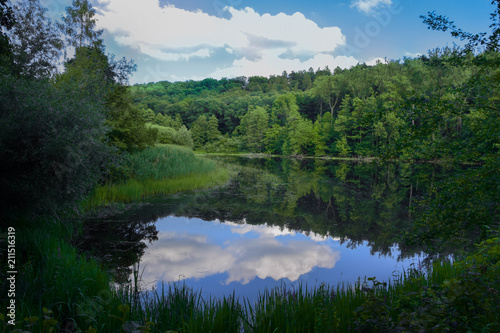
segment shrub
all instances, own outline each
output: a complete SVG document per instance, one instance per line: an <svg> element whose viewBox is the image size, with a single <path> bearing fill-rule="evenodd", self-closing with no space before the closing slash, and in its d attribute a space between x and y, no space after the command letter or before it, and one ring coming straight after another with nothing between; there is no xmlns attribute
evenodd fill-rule
<svg viewBox="0 0 500 333"><path fill-rule="evenodd" d="M13 210L36 213L41 212L53 212L65 207L72 206L85 197L107 171L110 164L111 149L103 142L107 129L104 125L104 105L98 101L78 97L72 93L77 88L69 86L63 86L56 89L49 82L22 79L9 76L0 76L0 186L2 190L0 196L0 211L4 213Z"/></svg>

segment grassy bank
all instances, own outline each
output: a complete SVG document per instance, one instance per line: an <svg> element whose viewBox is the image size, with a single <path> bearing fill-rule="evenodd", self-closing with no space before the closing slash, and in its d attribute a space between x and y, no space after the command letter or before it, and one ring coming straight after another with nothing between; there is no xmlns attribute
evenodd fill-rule
<svg viewBox="0 0 500 333"><path fill-rule="evenodd" d="M169 145L162 145L154 147L150 147L140 152L131 154L126 165L130 173L129 179L120 183L111 183L97 188L89 199L82 204L86 210L118 202L125 203L135 201L140 201L152 196L172 194L185 191L208 188L225 184L229 179L229 171L218 166L215 162L197 156L190 150L184 147Z"/></svg>
<svg viewBox="0 0 500 333"><path fill-rule="evenodd" d="M481 244L473 255L454 264L436 262L430 272L408 271L387 285L371 278L352 286L347 285L335 286L322 285L312 290L307 288L289 289L286 285L262 292L254 305L233 297L203 300L198 292L180 284L166 285L161 289L145 293L132 286L120 289L113 288L110 279L98 262L79 255L70 242L73 231L71 226L41 220L38 229L32 230L22 228L16 231L18 242L18 272L16 283L16 328L30 332L169 332L400 332L444 332L448 331L463 332L473 331L496 332L500 327L497 314L499 309L500 239L491 239ZM0 316L0 332L12 331L13 327L8 324L10 317L2 310ZM3 283L1 293L6 293L7 284ZM7 305L2 302L2 309Z"/></svg>
<svg viewBox="0 0 500 333"><path fill-rule="evenodd" d="M388 284L369 278L354 285L343 285L335 286L323 285L311 290L304 286L297 289L289 289L286 285L261 292L255 305L239 300L234 296L221 299L203 300L198 293L181 284L173 285L147 293L137 294L130 290L123 291L120 297L130 311L131 321L147 318L142 324L159 332L171 331L182 332L443 332L451 331L456 332L497 332L500 326L497 316L500 304L498 299L500 264L500 239L492 239L481 244L473 255L454 264L436 262L428 272L410 270L400 275Z"/></svg>

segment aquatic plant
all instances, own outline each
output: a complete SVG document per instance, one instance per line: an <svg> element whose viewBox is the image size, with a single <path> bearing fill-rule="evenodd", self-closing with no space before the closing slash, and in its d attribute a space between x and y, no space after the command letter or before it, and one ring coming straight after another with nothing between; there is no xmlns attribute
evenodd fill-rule
<svg viewBox="0 0 500 333"><path fill-rule="evenodd" d="M140 201L151 196L172 194L185 191L197 190L212 187L223 185L229 180L229 172L218 165L213 161L196 156L189 148L170 145L161 145L154 147L148 147L142 151L130 154L127 167L130 171L129 179L120 183L109 183L96 188L91 196L83 203L83 207L87 210L112 203Z"/></svg>

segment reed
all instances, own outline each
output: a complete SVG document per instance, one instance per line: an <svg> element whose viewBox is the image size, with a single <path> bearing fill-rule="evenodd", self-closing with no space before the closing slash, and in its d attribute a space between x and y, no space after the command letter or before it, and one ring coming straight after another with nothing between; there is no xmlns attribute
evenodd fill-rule
<svg viewBox="0 0 500 333"><path fill-rule="evenodd" d="M103 319L102 314L104 299L112 303L113 299L109 287L111 278L98 262L81 255L70 242L72 236L74 232L73 225L69 223L65 224L46 219L40 218L35 222L35 227L21 226L22 222L16 223L17 239L17 268L20 273L16 279L16 327L24 331L37 332L48 332L57 328L86 327L95 326Z"/></svg>
<svg viewBox="0 0 500 333"><path fill-rule="evenodd" d="M279 287L261 292L256 302L252 304L245 300L239 301L234 293L229 297L204 300L199 292L187 287L184 283L162 284L161 288L148 291L139 290L140 276L137 268L134 282L129 286L118 288L110 288L109 279L97 262L81 258L71 246L60 241L68 236L68 231L51 229L49 237L43 238L42 229L33 232L26 240L34 243L33 260L39 260L43 264L38 268L24 269L22 282L23 290L30 290L31 294L20 295L24 307L20 313L27 318L41 318L40 313L45 313L42 317L56 320L52 327L61 329L70 322L80 329L94 329L98 331L187 332L350 332L365 328L365 320L393 320L397 322L409 303L423 302L415 296L430 287L446 283L460 274L450 263L435 263L431 272L409 270L395 277L391 283L378 282L374 277L361 280L354 284L340 284L335 287L323 284L315 288L309 288L304 284L294 288L283 284ZM23 327L35 332L45 330L41 319L30 327L27 321Z"/></svg>
<svg viewBox="0 0 500 333"><path fill-rule="evenodd" d="M397 318L400 311L400 302L405 301L414 293L446 280L456 275L452 265L447 263L436 263L433 270L427 273L415 270L409 270L395 277L391 283L380 282L373 278L368 278L353 284L339 284L335 287L323 284L313 289L301 284L297 287L290 287L285 284L275 288L261 292L256 302L251 304L245 299L239 301L234 294L228 298L203 300L200 293L189 288L184 283L165 284L158 290L138 293L137 286L127 289L123 289L120 295L120 302L130 307L130 321L146 323L151 323L152 331L203 332L356 332L356 326L364 315L363 309L373 311L373 307L379 307L379 311L389 311L388 315Z"/></svg>
<svg viewBox="0 0 500 333"><path fill-rule="evenodd" d="M196 156L192 151L186 148L172 145L161 145L156 147L149 147L142 151L130 155L128 167L131 171L130 177L126 182L115 184L111 183L96 188L93 193L83 204L84 211L117 202L126 203L136 201L141 201L153 196L174 194L180 192L196 190L224 185L229 179L229 172L219 166L213 161Z"/></svg>
<svg viewBox="0 0 500 333"><path fill-rule="evenodd" d="M137 153L131 154L129 161L132 172L132 177L140 181L149 180L158 180L182 177L194 174L202 174L211 172L217 169L217 164L213 161L196 156L192 151L187 148L173 145L159 145L154 147L149 147Z"/></svg>

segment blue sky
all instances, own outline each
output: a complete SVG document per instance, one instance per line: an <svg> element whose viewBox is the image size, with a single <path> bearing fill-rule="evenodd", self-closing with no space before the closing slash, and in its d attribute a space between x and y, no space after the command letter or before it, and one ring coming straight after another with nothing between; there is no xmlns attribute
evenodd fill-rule
<svg viewBox="0 0 500 333"><path fill-rule="evenodd" d="M290 0L90 0L98 12L98 27L104 29L104 38L107 51L134 60L138 66L138 70L131 79L131 84L166 80L170 81L199 80L209 77L214 78L261 75L278 75L284 72L322 68L326 66L347 68L361 62L372 64L378 59L400 59L426 53L430 49L460 43L447 33L428 30L419 16L431 11L446 15L464 30L476 33L489 31L489 14L494 10L490 0L322 0L316 1ZM71 0L44 0L53 16L63 12Z"/></svg>

